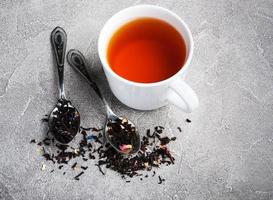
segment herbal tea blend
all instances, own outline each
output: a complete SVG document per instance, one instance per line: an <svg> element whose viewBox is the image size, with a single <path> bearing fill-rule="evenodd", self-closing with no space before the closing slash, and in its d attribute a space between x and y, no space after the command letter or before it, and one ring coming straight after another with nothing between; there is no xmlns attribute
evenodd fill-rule
<svg viewBox="0 0 273 200"><path fill-rule="evenodd" d="M70 142L75 136L77 133L79 128L80 122L80 117L79 113L76 109L75 107L71 106L71 102L67 100L63 99L59 99L57 104L56 105L56 109L54 109L49 117L48 121L50 129L50 131L53 135L59 142L66 143Z"/></svg>
<svg viewBox="0 0 273 200"><path fill-rule="evenodd" d="M107 129L108 135L107 133L108 138L112 144L113 145L122 152L125 153L130 153L130 152L135 150L134 148L138 147L139 140L138 136L136 132L136 128L130 124L129 124L127 119L126 118L120 119L118 118L117 120L113 122L109 120L108 121L106 127L107 125Z"/></svg>
<svg viewBox="0 0 273 200"><path fill-rule="evenodd" d="M48 161L56 165L58 170L63 170L67 164L71 170L78 170L74 177L75 180L80 180L86 170L88 170L88 160L95 160L98 169L104 176L108 168L120 174L122 178L126 179L126 182L131 182L126 178L130 178L138 176L144 176L141 179L155 176L156 173L153 169L157 168L162 165L167 166L173 164L175 160L170 151L167 145L172 141L176 141L175 137L170 138L163 135L164 127L160 126L156 126L153 130L148 129L142 138L140 151L136 154L132 155L126 155L118 153L115 149L108 144L103 147L102 140L102 129L92 128L81 128L81 132L82 138L79 142L76 147L66 144L62 144L56 143L54 138L46 138L40 142L36 142L36 140L31 140L30 143L35 143L39 146L42 156ZM56 147L54 153L47 153L46 146ZM159 185L166 179L159 177ZM127 145L132 141L122 140ZM72 162L75 158L77 161ZM49 171L52 173L56 170ZM87 132L91 132L91 134L87 134ZM45 166L41 166L45 170ZM152 170L152 174L148 173ZM146 172L146 176L142 174ZM62 173L65 175L66 171Z"/></svg>
<svg viewBox="0 0 273 200"><path fill-rule="evenodd" d="M124 155L116 153L114 149L108 146L105 150L101 149L98 151L99 155L99 159L98 166L104 166L113 170L121 174L123 178L137 176L142 174L144 170L150 171L154 168L156 168L163 164L169 165L174 163L174 158L171 154L169 148L168 150L167 144L171 141L175 141L176 139L175 137L171 138L167 137L161 137L161 132L162 134L164 128L160 126L154 128L153 134L150 134L150 130L148 128L146 135L142 137L141 144L141 148L139 152L135 155L124 156Z"/></svg>

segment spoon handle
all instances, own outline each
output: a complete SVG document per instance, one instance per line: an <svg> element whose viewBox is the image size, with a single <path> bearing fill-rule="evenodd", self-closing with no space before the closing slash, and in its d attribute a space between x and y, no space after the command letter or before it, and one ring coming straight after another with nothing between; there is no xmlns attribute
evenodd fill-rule
<svg viewBox="0 0 273 200"><path fill-rule="evenodd" d="M66 48L67 40L67 36L65 31L60 27L57 27L52 31L51 36L51 41L57 65L59 80L59 89L60 97L61 99L65 99L64 86L64 61Z"/></svg>
<svg viewBox="0 0 273 200"><path fill-rule="evenodd" d="M87 69L87 65L84 57L82 53L79 51L75 49L70 49L67 55L67 60L70 66L74 68L77 71L86 79L97 94L100 98L100 99L104 101L105 104L105 100L99 88L95 82L93 81L88 73Z"/></svg>

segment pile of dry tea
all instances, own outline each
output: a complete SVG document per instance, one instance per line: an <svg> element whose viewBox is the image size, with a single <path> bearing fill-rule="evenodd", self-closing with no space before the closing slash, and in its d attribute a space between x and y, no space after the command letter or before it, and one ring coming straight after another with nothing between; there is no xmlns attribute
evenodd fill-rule
<svg viewBox="0 0 273 200"><path fill-rule="evenodd" d="M161 133L163 132L164 128L161 126L156 126L152 132L149 128L145 134L147 135L142 137L140 151L135 155L125 155L117 153L110 145L106 145L106 148L99 149L98 152L99 156L99 160L97 165L102 173L104 174L100 166L105 166L105 167L113 170L121 174L123 178L137 176L141 176L144 170L146 171L150 171L154 168L156 168L163 164L169 165L174 163L174 158L171 154L169 148L168 150L167 144L171 141L177 140L175 137L171 138L167 137L161 137Z"/></svg>
<svg viewBox="0 0 273 200"><path fill-rule="evenodd" d="M95 159L95 156L91 155L97 150L91 143L87 141L87 135L85 130L81 129L82 139L78 142L76 146L73 146L69 144L63 144L57 143L53 137L48 132L48 136L43 140L38 142L34 139L29 142L32 143L36 143L38 147L38 152L48 161L53 163L60 170L66 165L70 165L72 170L83 170L74 178L79 181L79 178L84 172L88 168L87 161L91 159ZM102 129L91 128L92 132L94 133L98 133L97 136L92 135L92 139L96 143L103 144L97 137L102 137L100 132ZM43 169L45 168L44 163L41 168ZM50 147L51 151L49 151L47 147ZM64 176L67 172L62 172ZM72 165L71 164L72 161L74 161ZM51 170L51 173L55 171Z"/></svg>
<svg viewBox="0 0 273 200"><path fill-rule="evenodd" d="M120 174L122 178L126 179L126 183L131 181L125 178L141 176L148 178L149 174L143 175L143 172L153 171L151 176L155 176L156 172L153 170L163 164L167 166L174 163L175 159L171 154L167 144L177 139L174 137L170 138L165 136L161 136L165 128L161 126L157 126L152 130L148 129L141 141L141 149L137 154L131 155L123 155L114 150L109 144L103 145L102 140L102 129L90 128L85 128L81 127L80 133L82 138L75 148L67 144L60 144L55 142L54 138L47 137L43 141L37 142L31 139L31 143L36 143L42 150L42 156L48 161L58 166L57 168L61 170L64 165L69 165L73 171L74 169L82 170L73 179L78 180L88 168L87 161L90 160L95 160L96 164L95 164L104 176L107 168L115 171ZM55 149L55 153L48 153L45 149L46 146L50 146ZM160 185L165 179L158 176L159 180ZM91 134L87 134L87 132L91 132ZM55 170L51 170L52 173ZM65 175L65 171L62 173Z"/></svg>

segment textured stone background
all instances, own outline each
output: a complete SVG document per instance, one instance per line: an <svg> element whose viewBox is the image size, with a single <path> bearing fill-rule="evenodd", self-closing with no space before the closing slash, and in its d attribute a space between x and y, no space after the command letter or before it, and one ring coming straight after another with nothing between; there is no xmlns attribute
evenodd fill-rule
<svg viewBox="0 0 273 200"><path fill-rule="evenodd" d="M40 199L185 199L189 200L218 199L266 200L273 199L273 11L273 0L216 0L183 0L179 1L163 0L107 0L59 1L47 0L1 0L0 5L0 175L0 199ZM165 126L169 135L175 135L179 139L171 146L177 161L175 165L159 169L158 172L168 180L163 184L158 186L156 177L141 181L137 178L130 183L126 183L112 171L107 171L107 176L102 176L91 161L84 177L78 182L73 180L73 171L63 177L62 172L49 173L50 165L45 172L40 171L41 164L44 160L37 154L35 145L29 144L29 140L42 138L46 128L40 121L44 114L51 110L56 101L57 93L57 78L52 56L49 38L51 30L58 25L64 27L68 35L68 48L78 48L87 56L91 72L104 87L106 96L116 113L129 116L143 130L160 124ZM197 92L200 99L200 106L193 114L186 114L171 105L152 112L140 112L125 107L113 97L106 83L99 61L96 47L98 34L105 21L116 12L125 7L145 3L159 5L170 9L183 18L192 31L195 43L194 57L186 80ZM84 126L101 126L104 120L103 109L96 95L71 68L67 67L65 71L65 83L67 95L78 108L81 113ZM186 117L192 119L191 125L185 122ZM182 126L183 132L179 133L175 127Z"/></svg>

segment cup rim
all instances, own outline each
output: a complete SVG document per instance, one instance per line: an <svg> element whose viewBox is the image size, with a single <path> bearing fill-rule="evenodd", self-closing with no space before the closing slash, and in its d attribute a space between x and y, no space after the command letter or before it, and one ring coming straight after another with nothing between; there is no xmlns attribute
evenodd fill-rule
<svg viewBox="0 0 273 200"><path fill-rule="evenodd" d="M142 5L131 6L121 10L108 19L101 30L99 35L98 42L98 51L99 57L103 67L103 69L107 70L111 75L123 82L127 84L142 87L149 87L160 86L165 84L175 79L176 78L184 72L190 63L193 55L193 51L194 47L193 38L190 30L186 23L176 14L166 8L159 6L146 4L142 4ZM137 8L142 8L142 7L161 10L162 11L166 12L179 21L185 29L185 31L188 35L189 39L188 56L185 63L183 65L180 70L170 77L161 81L149 83L145 83L137 82L126 79L114 72L107 62L107 57L102 55L102 49L101 45L102 41L102 35L104 32L107 26L109 26L111 19L113 18L120 13L125 11L125 10ZM170 22L165 21L168 23Z"/></svg>

